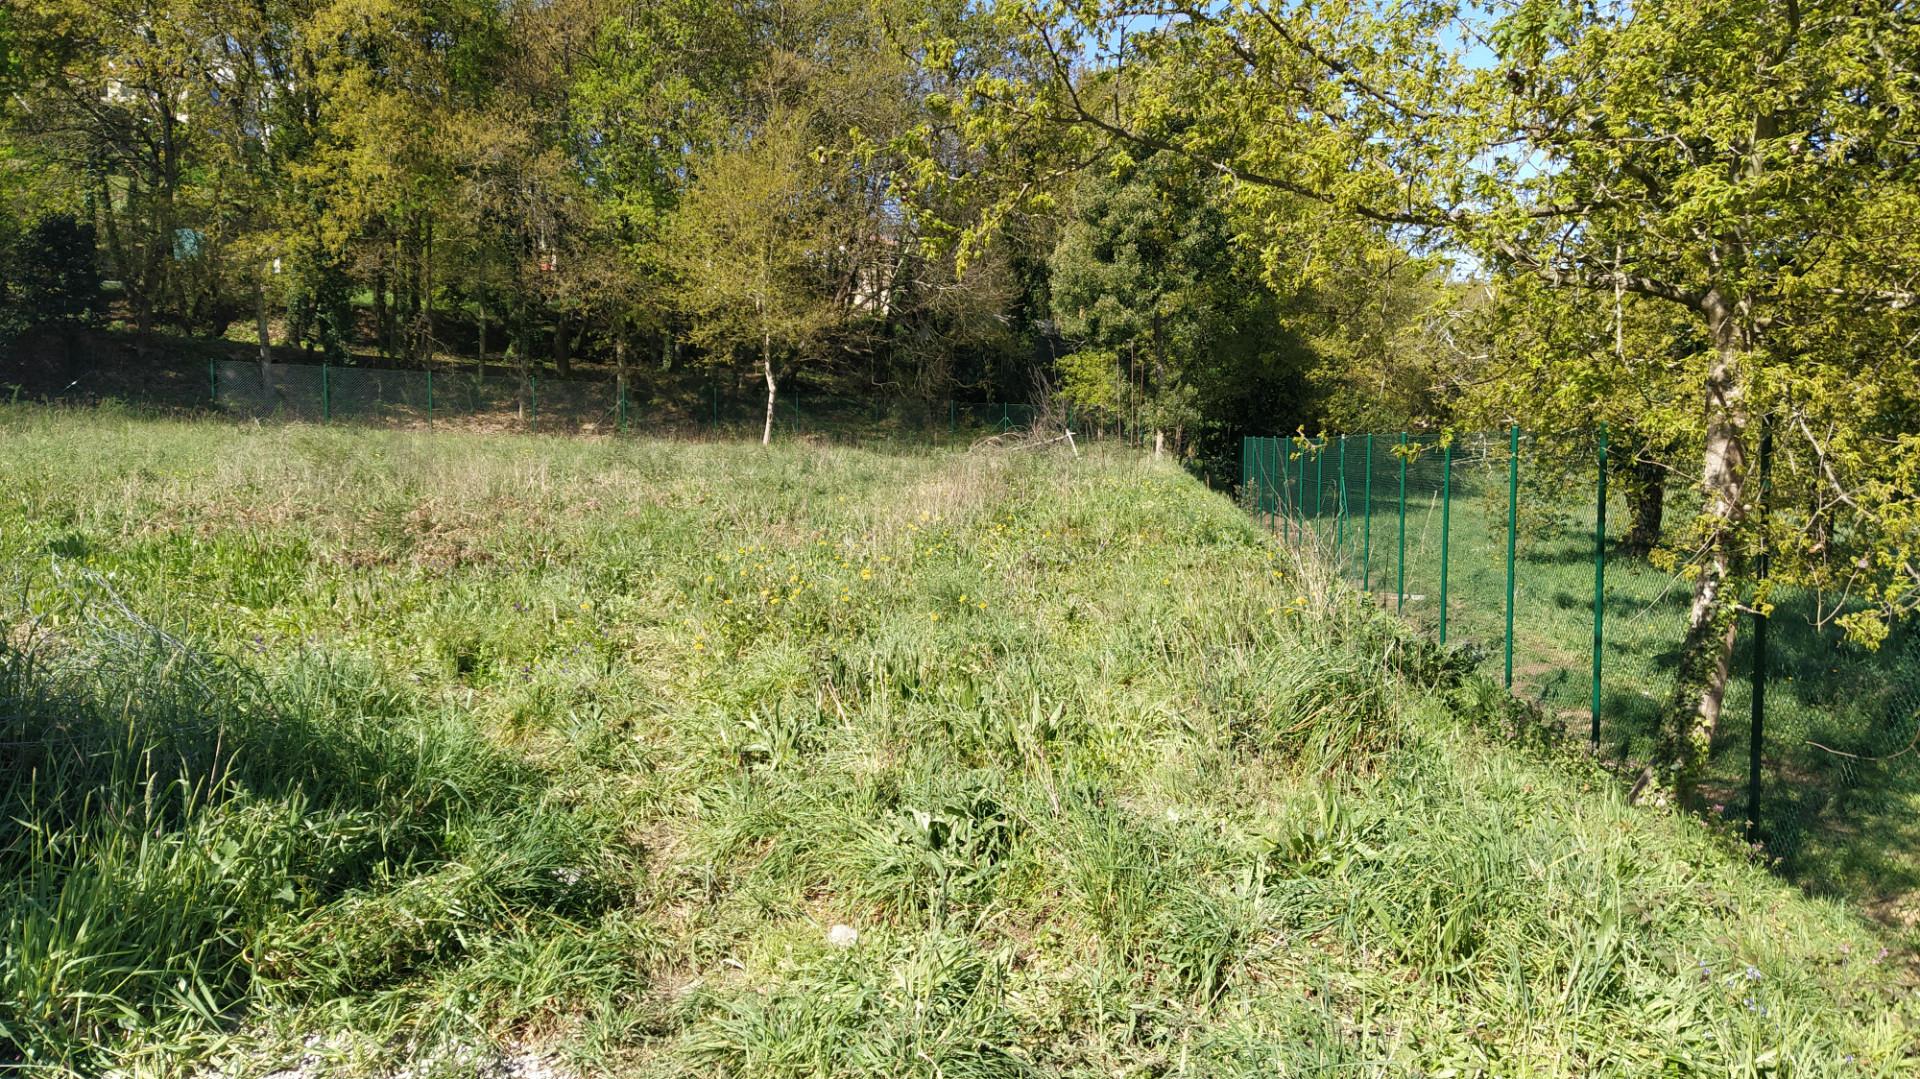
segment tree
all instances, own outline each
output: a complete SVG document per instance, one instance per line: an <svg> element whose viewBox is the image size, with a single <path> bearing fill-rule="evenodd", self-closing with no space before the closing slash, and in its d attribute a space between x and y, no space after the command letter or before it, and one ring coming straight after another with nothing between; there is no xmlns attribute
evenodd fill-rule
<svg viewBox="0 0 1920 1079"><path fill-rule="evenodd" d="M15 263L17 276L11 287L13 299L28 312L35 323L60 325L64 332L69 328L93 321L100 302L100 276L95 260L95 239L92 226L62 213L42 218L21 240Z"/></svg>
<svg viewBox="0 0 1920 1079"><path fill-rule="evenodd" d="M1135 4L1006 4L995 17L1018 24L1036 80L984 79L975 84L973 133L992 144L1039 123L1075 131L1074 153L1101 142L1182 155L1242 186L1324 207L1328 237L1362 224L1420 251L1454 249L1504 277L1532 277L1558 288L1632 294L1686 310L1710 349L1694 389L1705 417L1697 473L1703 506L1682 544L1693 586L1663 747L1648 776L1659 790L1686 797L1718 727L1737 610L1753 598L1750 428L1761 414L1796 443L1813 506L1774 545L1799 553L1775 568L1832 584L1868 606L1839 616L1864 640L1920 602L1920 510L1914 507L1920 443L1907 411L1864 389L1920 381L1912 354L1875 356L1865 343L1901 341L1912 322L1920 247L1897 223L1920 195L1912 148L1920 131L1912 71L1920 57L1920 30L1894 6L1823 0L1672 0L1605 8L1564 0L1521 0L1488 18L1463 5L1229 7L1174 0L1143 28ZM1096 109L1086 80L1123 70L1130 92ZM1494 62L1469 64L1459 43L1485 42Z"/></svg>
<svg viewBox="0 0 1920 1079"><path fill-rule="evenodd" d="M1160 432L1172 428L1177 451L1184 432L1198 417L1188 368L1205 364L1232 304L1225 297L1235 287L1226 215L1208 196L1204 180L1157 156L1112 175L1087 177L1076 196L1076 206L1051 256L1053 311L1064 337L1089 345L1121 366L1131 418Z"/></svg>
<svg viewBox="0 0 1920 1079"><path fill-rule="evenodd" d="M111 270L128 297L142 340L174 292L180 257L199 246L191 222L181 220L179 199L199 131L191 119L203 102L199 45L175 7L125 3L88 4L67 0L30 0L13 8L9 20L18 44L22 104L13 117L13 128L44 159L84 182Z"/></svg>
<svg viewBox="0 0 1920 1079"><path fill-rule="evenodd" d="M781 109L757 129L736 136L698 164L694 180L671 222L669 244L681 303L692 319L694 341L711 352L713 362L724 362L739 348L755 349L768 394L762 443L770 443L778 384L783 368L814 356L822 334L834 324L837 314L821 284L831 240L820 172L805 114Z"/></svg>
<svg viewBox="0 0 1920 1079"><path fill-rule="evenodd" d="M1469 315L1464 335L1482 352L1472 368L1471 387L1461 395L1458 415L1467 422L1495 428L1519 422L1555 452L1533 454L1534 467L1564 480L1589 472L1592 458L1586 433L1604 425L1609 440L1610 487L1623 495L1628 507L1627 529L1620 542L1622 553L1647 558L1662 543L1668 488L1699 455L1703 435L1701 411L1691 387L1699 386L1708 355L1705 337L1683 310L1623 292L1603 303L1591 295L1553 288L1531 277L1503 281Z"/></svg>

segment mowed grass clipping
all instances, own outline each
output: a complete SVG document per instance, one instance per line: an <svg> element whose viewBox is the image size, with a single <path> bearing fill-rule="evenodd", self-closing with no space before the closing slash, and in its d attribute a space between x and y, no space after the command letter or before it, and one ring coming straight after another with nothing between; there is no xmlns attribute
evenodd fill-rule
<svg viewBox="0 0 1920 1079"><path fill-rule="evenodd" d="M1357 599L1308 579L1230 503L1178 470L1129 455L883 455L840 448L580 441L157 422L114 414L0 409L0 561L0 1061L80 1074L470 1075L504 1053L576 1076L1911 1075L1920 1064L1909 960L1842 905L1800 898L1700 821L1628 808L1612 782L1550 746L1528 748L1501 700Z"/></svg>

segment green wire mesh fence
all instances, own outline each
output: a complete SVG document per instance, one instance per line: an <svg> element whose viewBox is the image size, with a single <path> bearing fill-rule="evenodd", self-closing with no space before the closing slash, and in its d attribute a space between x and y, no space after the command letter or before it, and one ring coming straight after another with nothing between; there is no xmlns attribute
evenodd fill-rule
<svg viewBox="0 0 1920 1079"><path fill-rule="evenodd" d="M1283 542L1327 563L1372 600L1454 648L1617 765L1633 766L1650 759L1670 693L1691 590L1686 581L1626 542L1633 518L1620 489L1608 490L1610 466L1604 431L1550 438L1516 430L1443 438L1402 433L1242 439L1241 488L1245 506ZM1775 585L1770 615L1742 618L1719 733L1701 791L1715 812L1746 823L1769 855L1809 881L1849 877L1869 892L1888 874L1920 882L1920 866L1902 863L1911 820L1920 803L1920 631L1904 624L1876 651L1846 640L1816 594ZM1676 521L1693 509L1681 495L1669 495L1667 517Z"/></svg>
<svg viewBox="0 0 1920 1079"><path fill-rule="evenodd" d="M766 420L766 401L754 383L737 389L719 381L685 381L638 389L621 380L562 379L466 369L415 370L211 360L207 372L209 400L219 410L238 415L299 421L423 425L450 423L489 429L566 433L758 434ZM960 440L1025 428L1040 418L1034 405L1010 402L975 402L825 395L791 383L777 395L773 421L777 433L862 438L896 432Z"/></svg>

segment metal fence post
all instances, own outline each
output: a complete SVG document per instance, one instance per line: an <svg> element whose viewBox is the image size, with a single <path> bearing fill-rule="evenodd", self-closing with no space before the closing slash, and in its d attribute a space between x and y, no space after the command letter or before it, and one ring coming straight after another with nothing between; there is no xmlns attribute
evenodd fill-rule
<svg viewBox="0 0 1920 1079"><path fill-rule="evenodd" d="M1374 436L1370 433L1364 436L1363 455L1364 459L1363 502L1365 513L1363 528L1363 557L1362 590L1370 595L1370 568L1372 507L1371 490L1373 444Z"/></svg>
<svg viewBox="0 0 1920 1079"><path fill-rule="evenodd" d="M1305 507L1306 452L1307 440L1303 438L1298 448L1299 461L1298 468L1298 481L1295 501L1298 518L1296 525L1296 542L1304 546L1307 538L1307 511Z"/></svg>
<svg viewBox="0 0 1920 1079"><path fill-rule="evenodd" d="M530 404L529 413L531 430L536 433L538 429L537 408L537 375L529 375L529 390Z"/></svg>
<svg viewBox="0 0 1920 1079"><path fill-rule="evenodd" d="M426 381L426 399L428 423L430 428L433 426L434 412L433 377L432 369L428 368L425 373Z"/></svg>
<svg viewBox="0 0 1920 1079"><path fill-rule="evenodd" d="M1757 609L1752 613L1753 642L1747 821L1748 842L1759 842L1761 838L1760 819L1763 736L1768 668L1768 637L1770 616ZM1769 418L1762 416L1758 467L1759 479L1758 515L1761 526L1758 560L1758 578L1764 586L1770 572L1770 556L1766 531L1771 482L1772 430Z"/></svg>
<svg viewBox="0 0 1920 1079"><path fill-rule="evenodd" d="M1605 535L1607 463L1607 431L1602 423L1597 430L1597 462L1595 548L1594 552L1595 574L1593 605L1592 678L1591 701L1591 745L1597 751L1600 739L1604 632Z"/></svg>
<svg viewBox="0 0 1920 1079"><path fill-rule="evenodd" d="M1334 564L1337 574L1343 552L1347 505L1347 477L1346 454L1347 436L1343 434L1338 439L1337 470L1336 538Z"/></svg>
<svg viewBox="0 0 1920 1079"><path fill-rule="evenodd" d="M628 413L626 377L624 373L617 376L617 399L619 432L624 435L628 430Z"/></svg>
<svg viewBox="0 0 1920 1079"><path fill-rule="evenodd" d="M1284 475L1286 465L1280 436L1271 436L1263 440L1267 446L1269 463L1268 480L1271 490L1271 509L1270 522L1272 531L1277 535L1283 527L1285 486Z"/></svg>
<svg viewBox="0 0 1920 1079"><path fill-rule="evenodd" d="M1513 653L1516 581L1518 460L1520 441L1520 427L1516 424L1510 428L1509 491L1509 509L1507 525L1505 639L1504 684L1510 691L1513 684Z"/></svg>
<svg viewBox="0 0 1920 1079"><path fill-rule="evenodd" d="M1245 500L1252 491L1252 504L1256 510L1260 509L1260 492L1254 492L1254 437L1244 433L1240 438L1240 497Z"/></svg>
<svg viewBox="0 0 1920 1079"><path fill-rule="evenodd" d="M1405 596L1406 510L1406 494L1408 471L1408 435L1404 430L1399 437L1399 454L1398 541L1396 597L1396 613L1403 611Z"/></svg>
<svg viewBox="0 0 1920 1079"><path fill-rule="evenodd" d="M1277 438L1261 437L1258 441L1259 445L1261 508L1268 531L1274 531L1277 525L1278 499L1278 488L1275 482L1275 456L1277 452Z"/></svg>
<svg viewBox="0 0 1920 1079"><path fill-rule="evenodd" d="M209 358L208 363L210 394L210 407L218 407L218 385L216 360Z"/></svg>
<svg viewBox="0 0 1920 1079"><path fill-rule="evenodd" d="M1450 482L1451 476L1452 442L1450 437L1443 446L1442 520L1440 555L1438 641L1444 646L1447 636L1450 522Z"/></svg>
<svg viewBox="0 0 1920 1079"><path fill-rule="evenodd" d="M1315 445L1315 492L1314 515L1316 522L1324 503L1324 453L1325 445L1324 437ZM1319 537L1316 524L1315 539Z"/></svg>
<svg viewBox="0 0 1920 1079"><path fill-rule="evenodd" d="M1278 461L1280 468L1279 484L1282 493L1281 518L1282 535L1283 541L1291 542L1292 530L1293 497L1290 482L1291 436L1282 436L1278 443Z"/></svg>
<svg viewBox="0 0 1920 1079"><path fill-rule="evenodd" d="M330 365L323 361L322 370L321 387L323 423L330 424L331 412L330 379Z"/></svg>

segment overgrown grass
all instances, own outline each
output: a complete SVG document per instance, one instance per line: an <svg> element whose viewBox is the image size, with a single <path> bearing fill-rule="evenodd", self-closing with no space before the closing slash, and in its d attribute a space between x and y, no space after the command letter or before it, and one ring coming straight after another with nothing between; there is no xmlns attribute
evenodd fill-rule
<svg viewBox="0 0 1920 1079"><path fill-rule="evenodd" d="M0 702L0 1054L53 1071L250 1075L300 1063L306 1074L465 1074L500 1051L550 1055L575 1074L838 1076L1465 1074L1905 1075L1919 1063L1907 958L1841 904L1799 898L1699 821L1627 808L1609 778L1527 738L1493 693L1282 555L1235 507L1177 471L1128 456L884 455L841 448L607 442L197 425L14 407L0 412L0 557L7 583Z"/></svg>

